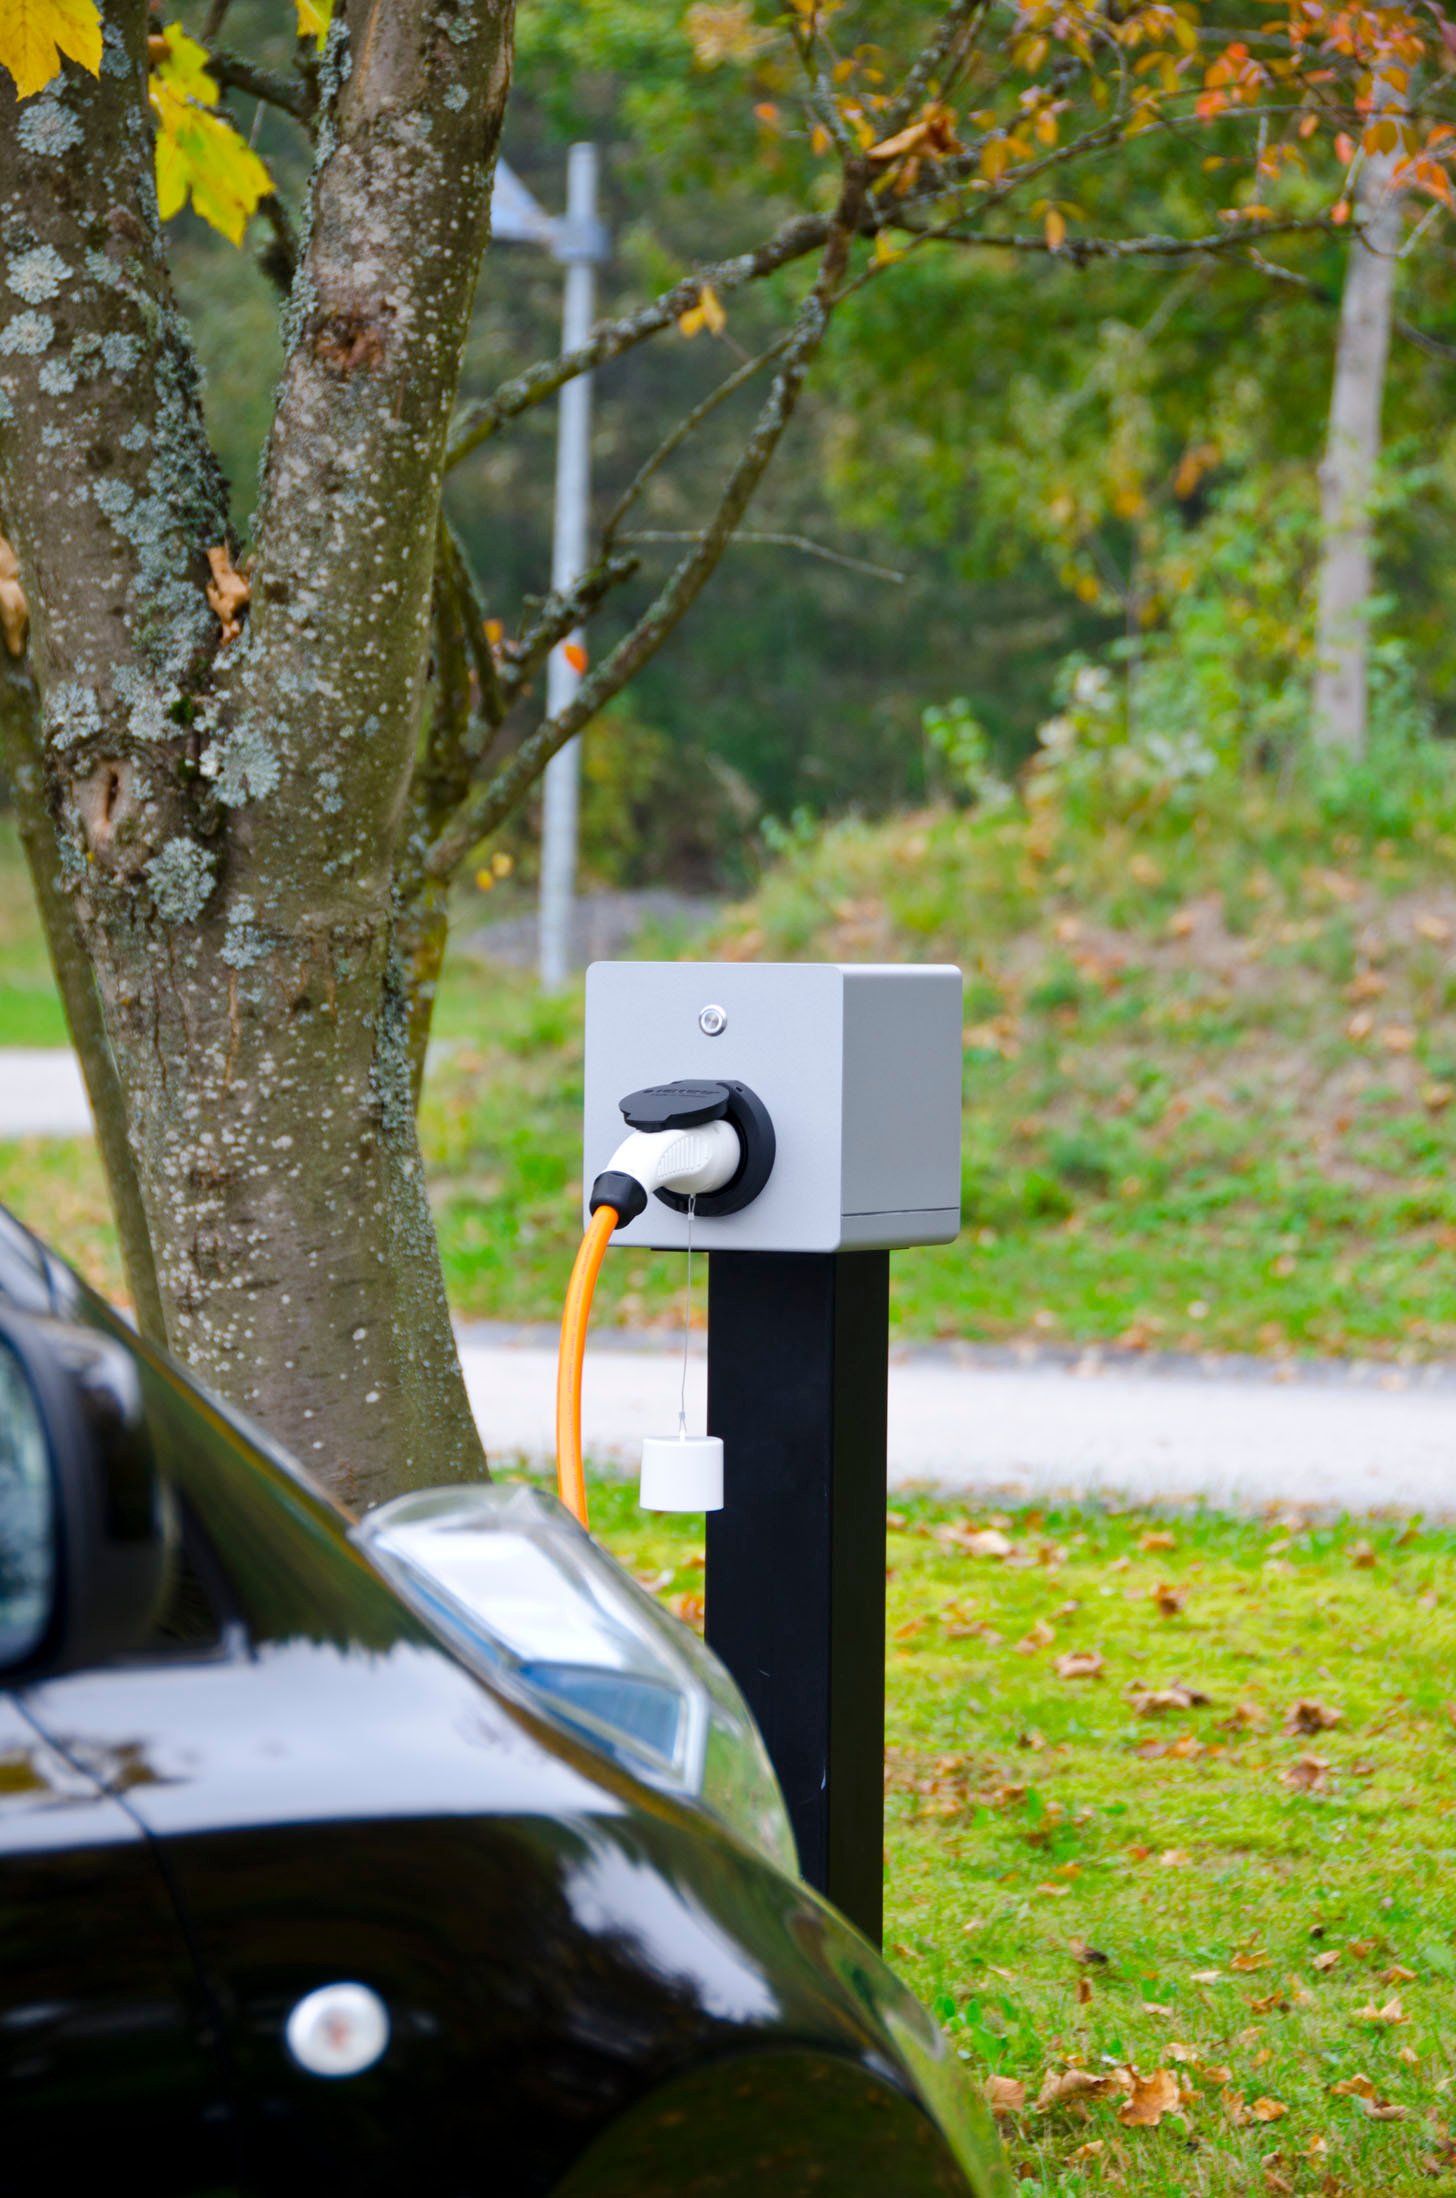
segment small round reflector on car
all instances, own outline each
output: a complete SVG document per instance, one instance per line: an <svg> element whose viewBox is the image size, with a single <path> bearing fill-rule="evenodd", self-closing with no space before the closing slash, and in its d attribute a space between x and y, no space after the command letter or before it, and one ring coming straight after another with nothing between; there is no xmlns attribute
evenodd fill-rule
<svg viewBox="0 0 1456 2198"><path fill-rule="evenodd" d="M288 2017L285 2029L286 2044L294 2060L307 2072L320 2077L337 2078L361 2074L379 2059L388 2045L390 2029L388 2012L377 1992L357 1982L339 1982L320 1987L299 2001Z"/></svg>

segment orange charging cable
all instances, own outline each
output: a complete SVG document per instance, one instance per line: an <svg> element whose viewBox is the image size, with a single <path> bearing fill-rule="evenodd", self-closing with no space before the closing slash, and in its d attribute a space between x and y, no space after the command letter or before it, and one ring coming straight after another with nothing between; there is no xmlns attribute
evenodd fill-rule
<svg viewBox="0 0 1456 2198"><path fill-rule="evenodd" d="M620 1221L617 1209L603 1204L595 1210L576 1257L566 1294L559 1350L556 1411L556 1447L559 1498L584 1528L589 1526L582 1454L581 1421L583 1369L587 1330L595 1285L610 1237Z"/></svg>

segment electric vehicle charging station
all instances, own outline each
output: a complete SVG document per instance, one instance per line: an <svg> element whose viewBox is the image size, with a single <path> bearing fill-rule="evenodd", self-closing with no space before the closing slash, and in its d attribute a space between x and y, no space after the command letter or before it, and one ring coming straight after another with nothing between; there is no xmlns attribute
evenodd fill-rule
<svg viewBox="0 0 1456 2198"><path fill-rule="evenodd" d="M706 1634L757 1718L788 1806L803 1874L878 1945L882 1920L886 1434L890 1249L952 1240L960 1226L962 976L957 967L817 964L597 963L587 975L584 1139L586 1219L612 1206L611 1241L629 1247L708 1252L708 1430L721 1447L721 1504L701 1445L686 1446L681 1500L672 1500L673 1442L649 1438L643 1499L661 1508L707 1509ZM655 1165L675 1183L712 1181L713 1189L642 1188Z"/></svg>

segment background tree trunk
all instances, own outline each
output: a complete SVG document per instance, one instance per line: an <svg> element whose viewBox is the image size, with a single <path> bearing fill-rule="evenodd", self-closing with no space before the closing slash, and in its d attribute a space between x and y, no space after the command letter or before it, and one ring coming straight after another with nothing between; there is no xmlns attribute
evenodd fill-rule
<svg viewBox="0 0 1456 2198"><path fill-rule="evenodd" d="M1318 587L1317 662L1313 702L1313 737L1324 751L1358 757L1366 751L1368 608L1373 589L1372 504L1380 451L1381 418L1401 223L1400 197L1390 181L1398 156L1390 153L1367 157L1355 191L1358 232L1350 241L1337 344L1326 451L1320 474L1322 547Z"/></svg>

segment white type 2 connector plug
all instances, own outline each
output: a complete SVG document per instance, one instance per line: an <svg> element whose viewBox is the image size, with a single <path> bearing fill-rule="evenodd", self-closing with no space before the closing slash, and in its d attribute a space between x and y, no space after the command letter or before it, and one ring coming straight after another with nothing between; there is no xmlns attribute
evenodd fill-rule
<svg viewBox="0 0 1456 2198"><path fill-rule="evenodd" d="M624 1174L640 1184L647 1197L665 1189L683 1197L697 1197L723 1188L737 1172L743 1152L738 1133L726 1120L717 1119L691 1128L659 1131L632 1130L613 1155L605 1174Z"/></svg>

